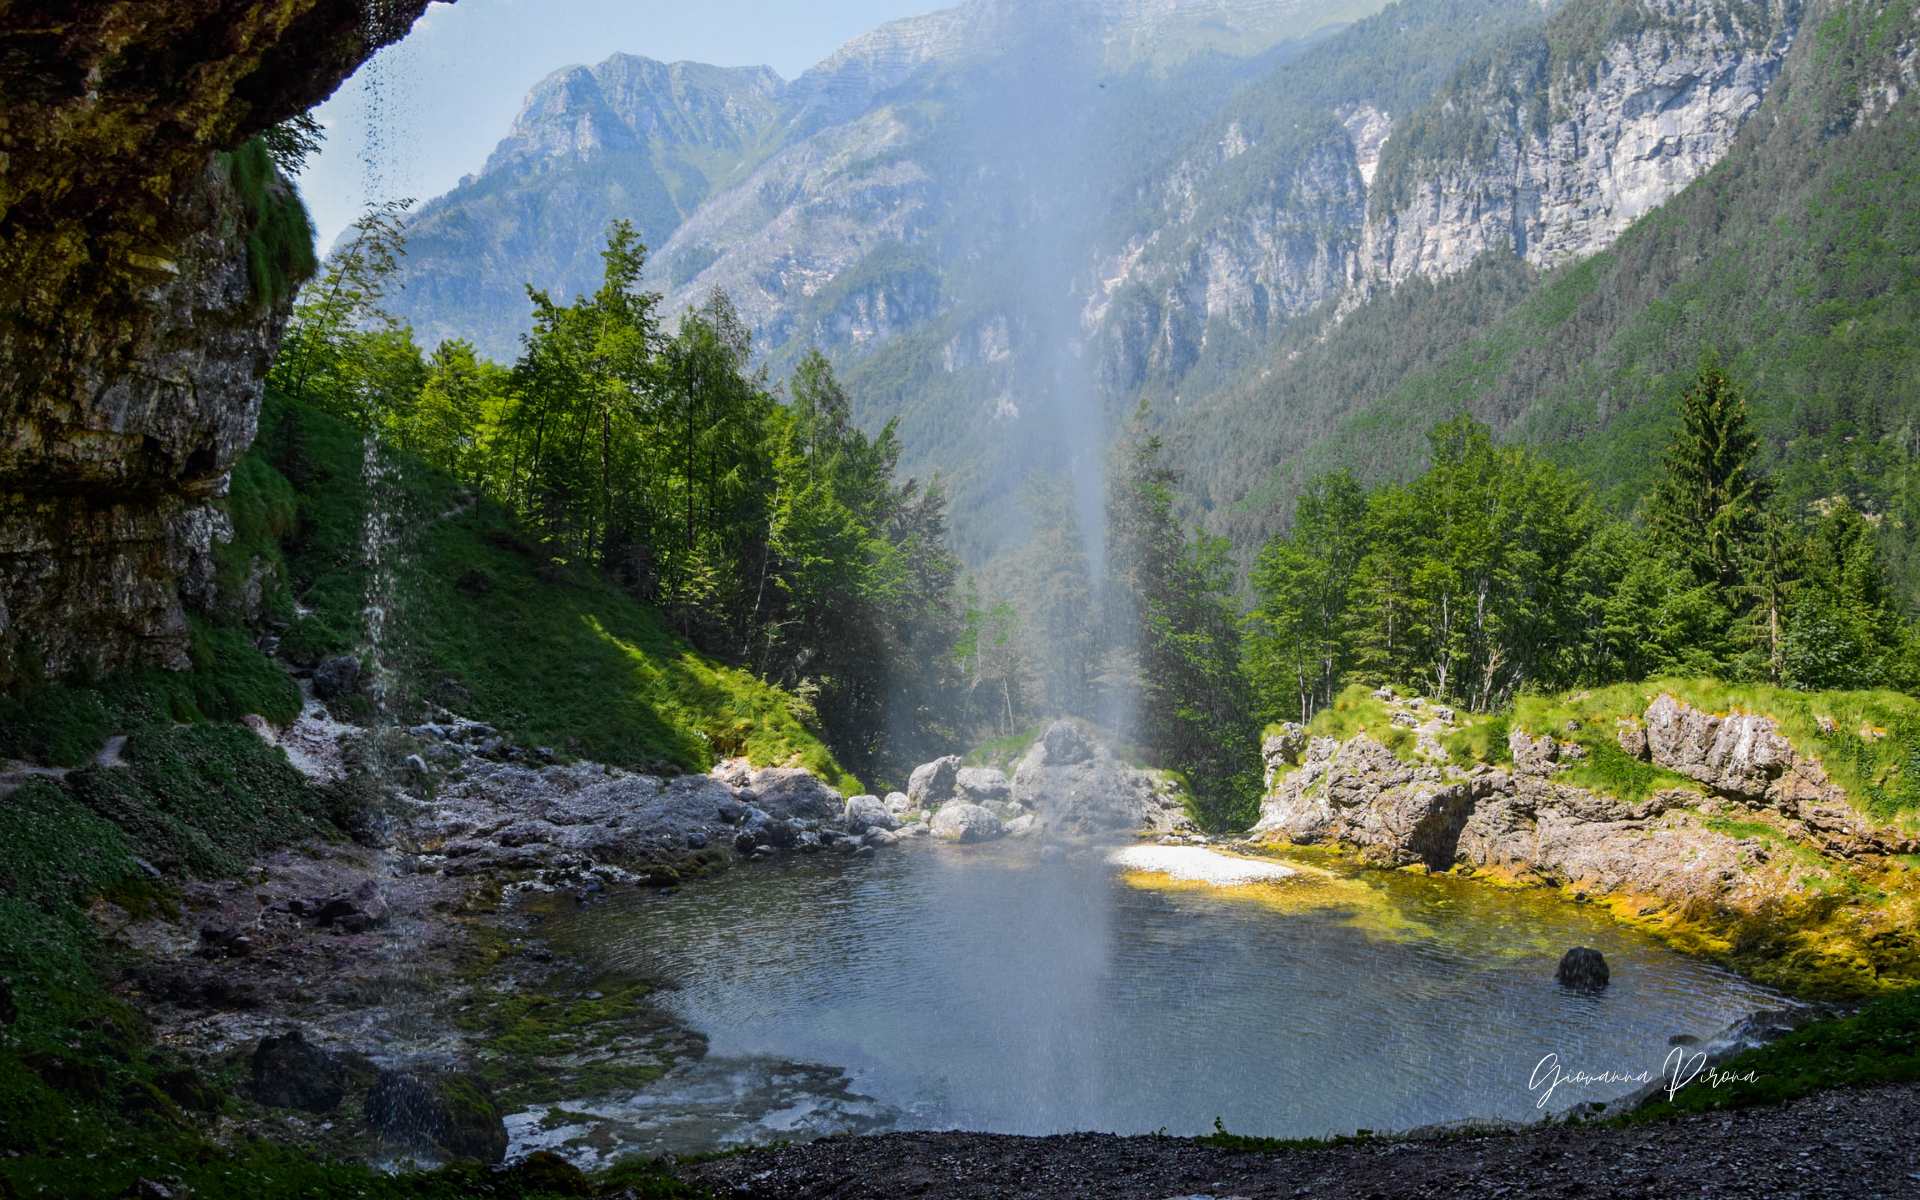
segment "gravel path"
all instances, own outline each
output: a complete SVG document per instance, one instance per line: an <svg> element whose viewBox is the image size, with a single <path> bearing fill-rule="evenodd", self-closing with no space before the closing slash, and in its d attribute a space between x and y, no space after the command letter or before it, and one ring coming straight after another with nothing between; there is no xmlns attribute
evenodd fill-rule
<svg viewBox="0 0 1920 1200"><path fill-rule="evenodd" d="M1559 1128L1505 1135L1274 1154L1237 1154L1184 1139L1076 1134L1040 1138L966 1133L901 1133L833 1139L787 1148L762 1150L684 1167L681 1178L711 1188L718 1197L847 1200L920 1196L1009 1200L1016 1197L1121 1197L1144 1200L1178 1197L1500 1197L1601 1197L1655 1200L1700 1196L1873 1198L1920 1196L1920 1084L1829 1092L1775 1107L1703 1116L1632 1128Z"/></svg>

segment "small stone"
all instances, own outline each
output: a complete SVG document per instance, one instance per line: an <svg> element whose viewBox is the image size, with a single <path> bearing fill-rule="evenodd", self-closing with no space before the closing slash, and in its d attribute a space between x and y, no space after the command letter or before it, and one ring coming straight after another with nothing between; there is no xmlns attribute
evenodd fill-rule
<svg viewBox="0 0 1920 1200"><path fill-rule="evenodd" d="M708 844L708 838L705 833L696 831L687 835L687 843L690 849L704 849Z"/></svg>

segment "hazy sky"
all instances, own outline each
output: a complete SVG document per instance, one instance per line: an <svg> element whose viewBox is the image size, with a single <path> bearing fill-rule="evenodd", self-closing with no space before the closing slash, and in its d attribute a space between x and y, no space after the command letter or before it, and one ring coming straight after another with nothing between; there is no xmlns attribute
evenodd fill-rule
<svg viewBox="0 0 1920 1200"><path fill-rule="evenodd" d="M618 51L669 61L692 60L727 66L767 64L790 80L845 42L889 20L951 6L956 0L460 0L454 4L434 2L408 38L364 66L316 114L328 129L328 144L299 180L326 248L368 200L410 196L422 201L445 191L479 167L510 124L530 85L561 66L600 61Z"/></svg>

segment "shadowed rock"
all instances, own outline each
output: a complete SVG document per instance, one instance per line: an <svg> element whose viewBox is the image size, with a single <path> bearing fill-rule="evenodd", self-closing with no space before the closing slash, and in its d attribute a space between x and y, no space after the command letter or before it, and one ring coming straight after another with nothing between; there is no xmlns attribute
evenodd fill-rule
<svg viewBox="0 0 1920 1200"><path fill-rule="evenodd" d="M252 1067L256 1102L268 1107L295 1108L316 1113L327 1113L336 1108L344 1097L344 1069L332 1055L306 1042L301 1031L293 1030L282 1037L262 1039L253 1056Z"/></svg>
<svg viewBox="0 0 1920 1200"><path fill-rule="evenodd" d="M954 797L961 761L957 756L947 756L918 766L911 774L907 794L912 805L921 808L934 807Z"/></svg>
<svg viewBox="0 0 1920 1200"><path fill-rule="evenodd" d="M1604 957L1599 951L1585 947L1576 947L1568 950L1561 959L1554 977L1562 986L1575 990L1597 991L1608 986L1610 972Z"/></svg>

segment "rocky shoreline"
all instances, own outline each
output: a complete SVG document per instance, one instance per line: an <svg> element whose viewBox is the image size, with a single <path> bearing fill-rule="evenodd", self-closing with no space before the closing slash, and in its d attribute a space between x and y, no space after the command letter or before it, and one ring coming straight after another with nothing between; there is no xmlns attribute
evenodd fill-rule
<svg viewBox="0 0 1920 1200"><path fill-rule="evenodd" d="M1382 1139L1322 1149L1246 1153L1186 1138L1081 1133L1047 1137L962 1133L898 1133L752 1151L681 1168L678 1177L728 1200L853 1200L921 1196L958 1200L1009 1200L1065 1197L1186 1200L1312 1196L1337 1200L1397 1200L1461 1196L1527 1200L1587 1196L1663 1200L1684 1195L1860 1200L1867 1197L1911 1195L1920 1172L1920 1153L1908 1131L1920 1116L1920 1085L1830 1091L1772 1107L1688 1117L1651 1125L1554 1127L1495 1134L1462 1133L1419 1140Z"/></svg>
<svg viewBox="0 0 1920 1200"><path fill-rule="evenodd" d="M904 841L965 843L1006 836L1078 841L1123 829L1153 835L1193 830L1169 778L1127 766L1065 721L1048 730L1008 775L944 758L917 770L907 793L846 798L804 769L724 761L708 774L644 774L588 762L554 763L543 750L509 745L492 727L442 710L406 730L360 728L310 694L303 715L285 727L249 723L315 783L358 795L352 839L310 839L263 856L237 878L185 882L167 902L133 911L103 896L89 914L110 950L118 994L140 1007L154 1042L202 1082L244 1101L203 1119L212 1141L229 1146L263 1138L370 1163L502 1160L511 1145L544 1146L557 1132L604 1140L606 1129L550 1105L639 1089L703 1058L706 1042L649 999L664 981L599 974L543 941L543 920L621 889L671 890L711 873L786 855L875 856Z"/></svg>
<svg viewBox="0 0 1920 1200"><path fill-rule="evenodd" d="M1904 856L1920 851L1920 840L1896 826L1878 826L1852 806L1818 761L1801 756L1769 716L1702 712L1662 693L1612 731L1623 756L1685 782L1630 801L1562 778L1590 752L1577 742L1511 729L1507 764L1456 765L1439 742L1461 724L1451 709L1381 690L1390 729L1345 738L1313 737L1301 725L1286 726L1264 742L1269 790L1247 843L1271 851L1302 845L1337 849L1378 867L1468 874L1507 886L1552 886L1572 900L1605 904L1617 917L1794 991L1872 996L1913 977L1920 954L1912 936L1920 895ZM1386 745L1388 731L1403 731L1399 751Z"/></svg>

